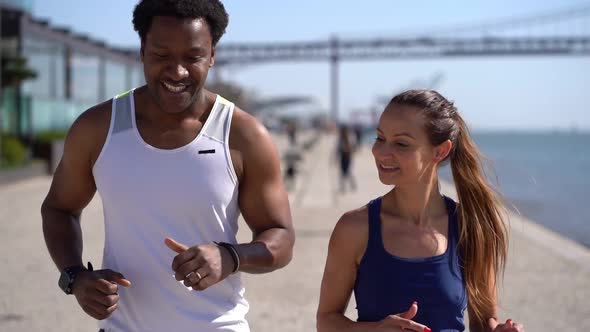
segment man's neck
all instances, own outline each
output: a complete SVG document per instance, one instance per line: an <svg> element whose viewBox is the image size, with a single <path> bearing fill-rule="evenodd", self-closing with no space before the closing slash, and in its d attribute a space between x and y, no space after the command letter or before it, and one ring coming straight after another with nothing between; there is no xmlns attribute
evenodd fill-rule
<svg viewBox="0 0 590 332"><path fill-rule="evenodd" d="M200 119L204 122L204 117L210 112L214 99L212 93L204 89L201 90L196 99L187 109L176 113L164 112L147 89L147 87L138 89L139 99L141 100L142 112L144 117L148 122L156 124L163 127L174 127L188 120L190 121Z"/></svg>

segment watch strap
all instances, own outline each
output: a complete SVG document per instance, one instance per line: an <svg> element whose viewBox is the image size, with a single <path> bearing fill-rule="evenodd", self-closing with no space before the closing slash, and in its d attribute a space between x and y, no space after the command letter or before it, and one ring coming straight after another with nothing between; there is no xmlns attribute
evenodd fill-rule
<svg viewBox="0 0 590 332"><path fill-rule="evenodd" d="M78 273L82 271L93 271L93 267L91 263L89 261L88 263L88 268L82 265L71 266L69 267L64 268L63 273L67 276L68 284L63 289L66 294L72 294L72 286L75 280Z"/></svg>
<svg viewBox="0 0 590 332"><path fill-rule="evenodd" d="M233 244L225 242L218 242L214 241L214 242L217 246L222 247L229 251L230 254L232 258L234 265L234 267L231 273L235 273L239 270L240 266L240 259L237 250Z"/></svg>

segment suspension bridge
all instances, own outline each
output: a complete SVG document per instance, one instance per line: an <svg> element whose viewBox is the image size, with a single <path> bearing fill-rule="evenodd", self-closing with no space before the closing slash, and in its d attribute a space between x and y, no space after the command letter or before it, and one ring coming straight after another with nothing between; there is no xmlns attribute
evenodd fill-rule
<svg viewBox="0 0 590 332"><path fill-rule="evenodd" d="M334 37L324 40L289 42L226 43L219 46L216 58L216 66L223 67L254 65L281 62L329 62L330 66L331 115L332 119L338 119L339 107L339 66L342 61L362 61L416 59L432 59L466 57L511 57L568 56L577 57L590 55L590 4L571 7L552 12L485 22L417 31L399 32L386 37L372 38L346 38Z"/></svg>

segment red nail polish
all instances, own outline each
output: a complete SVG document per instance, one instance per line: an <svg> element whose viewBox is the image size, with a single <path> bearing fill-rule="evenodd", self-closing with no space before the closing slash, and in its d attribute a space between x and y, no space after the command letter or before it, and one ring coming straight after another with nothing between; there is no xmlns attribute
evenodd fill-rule
<svg viewBox="0 0 590 332"><path fill-rule="evenodd" d="M426 327L424 328L424 332L432 332L432 330L430 328Z"/></svg>

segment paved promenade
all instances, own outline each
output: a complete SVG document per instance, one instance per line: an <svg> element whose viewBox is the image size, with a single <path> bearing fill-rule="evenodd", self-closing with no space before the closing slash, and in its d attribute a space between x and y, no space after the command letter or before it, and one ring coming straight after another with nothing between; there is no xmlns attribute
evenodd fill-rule
<svg viewBox="0 0 590 332"><path fill-rule="evenodd" d="M302 174L290 195L293 215L297 236L294 259L288 267L274 273L265 275L244 275L251 310L248 318L254 332L276 332L315 331L315 313L330 232L338 218L344 211L357 207L386 192L387 188L379 183L368 147L360 151L353 166L359 189L355 192L342 195L336 192L337 164L330 160L334 147L334 137L323 136L306 154L302 163ZM4 272L0 278L0 331L56 331L65 332L96 331L95 322L84 314L72 297L64 296L56 286L57 272L46 250L42 235L39 208L50 183L50 177L40 177L14 184L0 187L0 262ZM560 237L518 216L512 216L510 256L503 286L500 293L501 317L509 316L524 323L527 331L588 331L590 327L590 250ZM100 200L97 196L85 211L82 220L84 235L84 259L99 262L101 258L103 236L102 211ZM251 239L246 226L243 222L238 238L244 241ZM276 137L277 146L282 150L286 145L285 137ZM346 313L355 319L354 302ZM443 190L452 196L452 187L445 184Z"/></svg>

